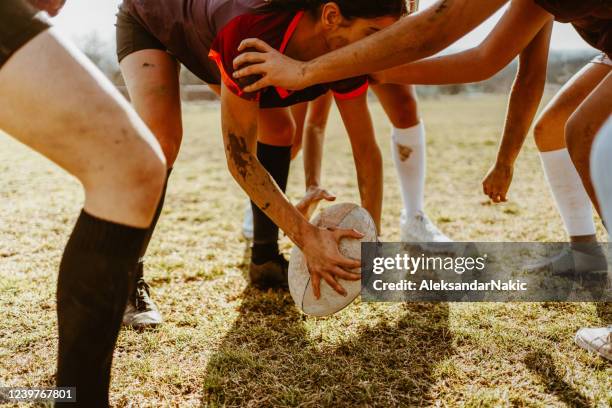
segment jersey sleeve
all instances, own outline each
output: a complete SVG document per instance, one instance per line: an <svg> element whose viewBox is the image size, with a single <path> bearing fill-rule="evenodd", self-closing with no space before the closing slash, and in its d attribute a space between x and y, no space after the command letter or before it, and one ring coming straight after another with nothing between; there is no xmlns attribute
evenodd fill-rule
<svg viewBox="0 0 612 408"><path fill-rule="evenodd" d="M238 80L233 78L234 69L233 66L233 60L239 55L238 48L242 40L249 37L246 34L244 28L240 25L241 18L236 18L229 23L219 32L212 45L209 54L209 58L215 62L220 72L222 81L229 90L236 95L244 99L254 101L258 101L259 97L259 93L248 93L243 91L243 88L257 80L257 77L249 77Z"/></svg>
<svg viewBox="0 0 612 408"><path fill-rule="evenodd" d="M352 99L361 96L368 91L369 85L368 76L362 76L360 77L350 78L345 80L333 82L330 87L336 99L345 100Z"/></svg>

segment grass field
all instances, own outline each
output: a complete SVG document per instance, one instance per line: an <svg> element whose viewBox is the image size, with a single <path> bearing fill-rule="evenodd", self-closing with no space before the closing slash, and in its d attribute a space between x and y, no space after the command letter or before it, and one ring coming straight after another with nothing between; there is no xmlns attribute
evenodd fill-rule
<svg viewBox="0 0 612 408"><path fill-rule="evenodd" d="M612 307L608 304L367 304L359 302L328 319L306 318L296 311L289 295L250 289L245 280L247 245L239 233L246 198L227 172L219 129L218 105L196 104L185 107L185 142L170 183L166 207L150 249L146 274L167 323L159 330L148 332L122 331L115 354L111 402L118 407L197 406L382 406L447 406L451 407L544 406L608 407L612 405L612 365L575 347L571 337L580 326L599 326L612 323ZM56 348L55 287L59 258L82 202L82 193L76 181L7 137L0 136L0 382L8 386L40 386L53 384ZM493 206L481 194L480 181L493 161L504 112L504 98L494 96L460 97L423 101L421 108L429 132L427 204L429 214L453 239L488 241L564 241L562 224L545 184L532 140L520 157L508 204ZM335 112L325 150L324 184L343 201L357 201L356 179L349 144ZM400 198L389 152L388 125L379 105L372 105L381 147L385 156L384 240L397 241ZM293 165L288 194L295 202L303 192L303 174L299 158Z"/></svg>

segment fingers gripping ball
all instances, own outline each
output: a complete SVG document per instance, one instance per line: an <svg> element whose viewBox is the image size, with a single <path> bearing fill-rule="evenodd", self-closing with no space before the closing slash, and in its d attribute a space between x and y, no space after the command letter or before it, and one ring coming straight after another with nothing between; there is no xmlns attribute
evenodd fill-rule
<svg viewBox="0 0 612 408"><path fill-rule="evenodd" d="M305 257L299 248L294 247L292 251L289 266L289 286L292 297L299 309L308 315L317 316L326 316L336 313L350 304L361 292L361 281L354 281L338 280L346 290L348 296L344 297L337 293L325 282L321 281L321 299L315 299ZM370 214L363 208L355 204L341 203L324 209L312 222L314 225L325 228L354 229L365 235L361 240L346 238L342 239L339 244L339 250L345 256L352 259L359 259L361 252L361 242L375 242L377 238L376 226ZM360 273L360 269L351 271Z"/></svg>

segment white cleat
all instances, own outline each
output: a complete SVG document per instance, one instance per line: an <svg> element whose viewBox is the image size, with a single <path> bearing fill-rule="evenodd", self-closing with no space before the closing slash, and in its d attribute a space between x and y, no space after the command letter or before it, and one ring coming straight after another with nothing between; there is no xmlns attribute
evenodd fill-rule
<svg viewBox="0 0 612 408"><path fill-rule="evenodd" d="M254 228L253 213L250 200L245 210L243 222L242 227L242 233L244 237L248 240L253 240L254 234Z"/></svg>
<svg viewBox="0 0 612 408"><path fill-rule="evenodd" d="M453 242L448 236L441 232L431 220L422 212L417 212L414 216L408 217L404 209L402 211L400 219L401 241L404 242L449 243Z"/></svg>
<svg viewBox="0 0 612 408"><path fill-rule="evenodd" d="M577 345L591 352L599 354L602 357L612 361L612 326L602 328L582 328L576 333L575 340Z"/></svg>

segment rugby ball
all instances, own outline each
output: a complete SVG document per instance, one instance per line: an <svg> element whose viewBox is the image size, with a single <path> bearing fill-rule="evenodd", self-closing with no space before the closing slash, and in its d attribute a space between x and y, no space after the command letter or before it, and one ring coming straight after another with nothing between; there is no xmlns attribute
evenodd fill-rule
<svg viewBox="0 0 612 408"><path fill-rule="evenodd" d="M314 316L328 316L341 310L354 301L361 291L361 281L348 281L339 279L339 283L346 289L347 296L343 297L323 280L321 280L321 296L319 300L315 298L305 257L298 247L294 247L291 254L289 265L288 276L290 293L298 308L306 314ZM360 259L361 249L361 242L377 242L377 231L375 223L367 210L355 204L347 203L341 203L329 207L321 211L311 222L318 227L325 228L335 227L341 229L354 229L365 235L361 240L349 238L342 239L339 244L339 250L346 257L353 259ZM360 273L360 267L352 272Z"/></svg>

